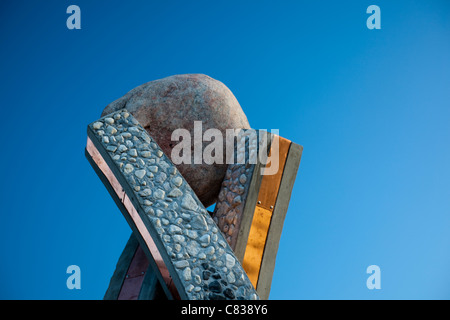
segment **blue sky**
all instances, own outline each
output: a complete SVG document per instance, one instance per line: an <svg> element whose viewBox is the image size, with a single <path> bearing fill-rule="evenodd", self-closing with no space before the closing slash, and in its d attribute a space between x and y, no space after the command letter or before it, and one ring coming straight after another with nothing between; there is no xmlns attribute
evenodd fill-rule
<svg viewBox="0 0 450 320"><path fill-rule="evenodd" d="M450 299L450 267L450 4L446 1L232 1L42 1L1 1L0 8L1 135L2 139L1 173L0 272L4 277L0 285L0 299L102 299L118 258L130 234L128 225L84 156L87 124L97 119L105 106L140 84L174 74L204 73L226 84L237 98L254 129L279 129L282 136L305 147L281 239L270 299ZM71 3L81 7L81 30L68 30L66 9ZM381 30L368 30L366 9L371 3L381 7ZM381 290L368 290L366 268L373 263L381 268ZM66 268L73 264L81 267L81 290L68 290Z"/></svg>

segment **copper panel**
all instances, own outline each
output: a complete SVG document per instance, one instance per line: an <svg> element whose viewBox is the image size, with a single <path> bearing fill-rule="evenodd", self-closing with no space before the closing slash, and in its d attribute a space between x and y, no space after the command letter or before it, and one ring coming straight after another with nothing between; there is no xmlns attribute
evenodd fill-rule
<svg viewBox="0 0 450 320"><path fill-rule="evenodd" d="M149 265L149 262L145 254L145 253L139 245L134 256L127 272L127 277L129 278L141 276L145 273Z"/></svg>
<svg viewBox="0 0 450 320"><path fill-rule="evenodd" d="M131 201L124 191L120 183L115 176L89 137L88 136L86 149L98 167L109 181L117 196L122 202L136 226L147 246L167 286L175 298L179 298L178 292L174 284L167 268L158 249L145 225Z"/></svg>
<svg viewBox="0 0 450 320"><path fill-rule="evenodd" d="M278 146L279 150L279 154L278 159L279 166L278 170L275 174L271 175L264 175L262 179L260 190L258 196L258 200L257 204L262 207L266 208L268 210L272 211L275 204L278 193L281 180L284 169L285 164L291 141L281 137L277 136L279 140ZM272 143L272 145L269 156L272 154L272 147L277 147L277 144Z"/></svg>
<svg viewBox="0 0 450 320"><path fill-rule="evenodd" d="M256 288L265 245L272 215L271 211L259 206L256 206L248 239L243 261L242 265L254 287Z"/></svg>
<svg viewBox="0 0 450 320"><path fill-rule="evenodd" d="M118 300L136 300L138 299L146 271L149 265L148 260L144 252L139 245L132 260L121 288L118 298Z"/></svg>

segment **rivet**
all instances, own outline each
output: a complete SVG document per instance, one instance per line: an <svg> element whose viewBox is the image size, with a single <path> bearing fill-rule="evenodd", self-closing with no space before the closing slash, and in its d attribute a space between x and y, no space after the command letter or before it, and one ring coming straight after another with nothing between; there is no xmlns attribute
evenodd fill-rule
<svg viewBox="0 0 450 320"><path fill-rule="evenodd" d="M273 209L273 206L270 206L270 209Z"/></svg>
<svg viewBox="0 0 450 320"><path fill-rule="evenodd" d="M258 201L258 204L261 204L261 201Z"/></svg>

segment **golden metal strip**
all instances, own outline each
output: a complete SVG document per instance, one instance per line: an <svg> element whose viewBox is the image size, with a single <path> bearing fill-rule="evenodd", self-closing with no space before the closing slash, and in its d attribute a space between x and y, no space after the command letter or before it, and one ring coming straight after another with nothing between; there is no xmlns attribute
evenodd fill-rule
<svg viewBox="0 0 450 320"><path fill-rule="evenodd" d="M277 197L285 164L291 141L277 136L280 142L272 145L269 156L272 154L272 147L278 148L278 171L273 175L264 175L262 179L260 190L258 196L258 201L254 213L245 251L242 265L254 287L257 288L258 279L265 247L274 207Z"/></svg>
<svg viewBox="0 0 450 320"><path fill-rule="evenodd" d="M278 143L272 143L273 147L278 148L278 170L275 174L271 175L264 175L262 180L261 185L258 196L258 205L272 211L276 201L278 194L282 176L284 169L285 164L291 141L281 137L277 136L273 139L278 138ZM273 149L271 146L269 157L273 153ZM270 165L274 165L273 163Z"/></svg>
<svg viewBox="0 0 450 320"><path fill-rule="evenodd" d="M270 210L257 206L255 210L244 256L243 263L243 267L247 274L252 284L256 289L265 244L270 224L272 213Z"/></svg>

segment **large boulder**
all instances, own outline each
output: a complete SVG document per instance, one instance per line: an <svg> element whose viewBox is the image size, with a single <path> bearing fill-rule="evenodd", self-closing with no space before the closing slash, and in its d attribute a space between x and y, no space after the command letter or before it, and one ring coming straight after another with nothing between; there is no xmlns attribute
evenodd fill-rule
<svg viewBox="0 0 450 320"><path fill-rule="evenodd" d="M132 90L122 97L108 105L103 111L102 116L106 115L123 108L127 109L156 141L170 159L173 147L179 143L171 140L172 132L176 129L183 128L188 130L191 134L191 163L177 165L178 169L206 207L216 202L227 168L227 164L194 164L193 158L194 154L194 121L202 121L203 132L211 128L219 129L222 133L225 141L225 129L250 128L247 118L237 100L230 90L221 82L201 74L186 74L184 75L176 75L146 83ZM209 142L203 142L203 149Z"/></svg>

